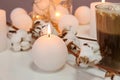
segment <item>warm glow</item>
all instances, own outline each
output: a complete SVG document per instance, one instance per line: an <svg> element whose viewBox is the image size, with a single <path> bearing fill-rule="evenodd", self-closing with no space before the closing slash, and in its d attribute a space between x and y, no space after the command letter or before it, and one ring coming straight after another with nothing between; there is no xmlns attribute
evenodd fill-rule
<svg viewBox="0 0 120 80"><path fill-rule="evenodd" d="M39 19L41 17L38 15L36 15L36 18Z"/></svg>
<svg viewBox="0 0 120 80"><path fill-rule="evenodd" d="M56 12L55 15L56 17L60 17L61 13L60 15L60 12Z"/></svg>
<svg viewBox="0 0 120 80"><path fill-rule="evenodd" d="M48 37L50 37L51 32L51 28L49 23L48 25Z"/></svg>
<svg viewBox="0 0 120 80"><path fill-rule="evenodd" d="M102 3L105 3L105 0L102 0Z"/></svg>

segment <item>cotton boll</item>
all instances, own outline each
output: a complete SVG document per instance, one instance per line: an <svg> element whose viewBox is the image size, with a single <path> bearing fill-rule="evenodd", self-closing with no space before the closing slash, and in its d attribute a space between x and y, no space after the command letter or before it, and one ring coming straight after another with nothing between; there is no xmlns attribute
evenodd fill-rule
<svg viewBox="0 0 120 80"><path fill-rule="evenodd" d="M67 44L70 42L74 42L73 43L80 47L80 43L78 39L76 38L75 33L71 30L69 31L68 31L66 35L63 39L67 39L66 45Z"/></svg>
<svg viewBox="0 0 120 80"><path fill-rule="evenodd" d="M31 42L32 40L32 34L28 34L24 39L24 41L26 41Z"/></svg>
<svg viewBox="0 0 120 80"><path fill-rule="evenodd" d="M28 41L23 41L22 43L21 41L21 46L22 50L26 50L30 48L31 45L30 44Z"/></svg>
<svg viewBox="0 0 120 80"><path fill-rule="evenodd" d="M102 57L99 50L95 51L92 49L90 44L88 43L84 43L86 44L81 45L80 49L81 48L80 58L81 57L85 58L88 62L88 63L81 62L84 64L88 65L89 67L89 64L95 64L99 63L102 58ZM91 42L91 44L92 44L92 43ZM81 59L81 61L82 61L82 60ZM83 66L83 65L82 64L82 66Z"/></svg>
<svg viewBox="0 0 120 80"><path fill-rule="evenodd" d="M19 43L15 43L17 44L13 44L12 49L15 51L20 51L21 49L21 47Z"/></svg>
<svg viewBox="0 0 120 80"><path fill-rule="evenodd" d="M92 54L93 56L93 52L89 47L85 46L81 46L81 51L80 56L85 57L83 56L90 57L91 57Z"/></svg>
<svg viewBox="0 0 120 80"><path fill-rule="evenodd" d="M10 15L11 20L15 19L13 18L15 17L22 14L27 14L27 12L22 8L16 8L14 9L13 9Z"/></svg>
<svg viewBox="0 0 120 80"><path fill-rule="evenodd" d="M89 41L88 45L92 48L93 51L98 51L100 48L98 43L90 43Z"/></svg>
<svg viewBox="0 0 120 80"><path fill-rule="evenodd" d="M84 57L85 56L89 58L89 62L93 62L94 60L94 64L97 64L102 58L102 56L101 56L99 51L95 53L94 52L90 47L86 46L81 46L81 51L80 56Z"/></svg>
<svg viewBox="0 0 120 80"><path fill-rule="evenodd" d="M102 58L102 56L100 55L96 55L94 52L94 54L90 56L89 60L91 61L89 62L93 62L94 60L94 64L100 63L99 62Z"/></svg>
<svg viewBox="0 0 120 80"><path fill-rule="evenodd" d="M28 35L27 32L27 31L21 29L17 31L17 35L22 37L26 37Z"/></svg>
<svg viewBox="0 0 120 80"><path fill-rule="evenodd" d="M95 64L99 63L102 58L102 56L100 55L94 55L93 59L91 60L94 61L94 65Z"/></svg>
<svg viewBox="0 0 120 80"><path fill-rule="evenodd" d="M19 36L15 34L14 33L11 39L11 43L19 43L21 40L21 36Z"/></svg>
<svg viewBox="0 0 120 80"><path fill-rule="evenodd" d="M76 9L78 10L75 11L75 15L79 21L79 24L83 24L81 25L85 24L89 24L90 22L90 8L86 6L82 6Z"/></svg>
<svg viewBox="0 0 120 80"><path fill-rule="evenodd" d="M65 29L69 30L69 27L73 27L71 28L76 30L79 24L79 23L76 17L72 15L66 15L64 16L63 16L59 22L59 24L58 24L61 30L61 31Z"/></svg>
<svg viewBox="0 0 120 80"><path fill-rule="evenodd" d="M12 18L12 22L15 27L19 29L22 29L27 31L31 30L29 29L32 28L32 19L30 18L31 17L25 14L19 14L21 15L17 15Z"/></svg>
<svg viewBox="0 0 120 80"><path fill-rule="evenodd" d="M22 41L21 44L22 48L24 46L28 46L29 44L29 42L27 41Z"/></svg>
<svg viewBox="0 0 120 80"><path fill-rule="evenodd" d="M25 47L21 47L21 48L23 51L31 49L30 48L30 46L23 46Z"/></svg>

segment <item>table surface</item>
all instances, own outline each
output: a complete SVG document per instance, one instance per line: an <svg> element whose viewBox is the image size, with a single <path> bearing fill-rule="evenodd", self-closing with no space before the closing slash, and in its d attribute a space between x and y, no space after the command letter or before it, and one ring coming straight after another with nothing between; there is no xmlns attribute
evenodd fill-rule
<svg viewBox="0 0 120 80"><path fill-rule="evenodd" d="M5 51L0 53L0 80L41 80L39 79L44 80L96 80L100 79L98 80L104 80L102 79L104 72L101 71L97 69L91 68L86 69L76 68L75 65L74 57L70 55L68 56L68 60L64 67L60 70L56 72L44 72L40 70L34 65L31 54L31 51L19 52L13 52L13 51L9 49Z"/></svg>
<svg viewBox="0 0 120 80"><path fill-rule="evenodd" d="M24 52L14 52L8 49L9 50L3 51L5 52L0 53L0 80L41 80L39 79L46 80L63 80L61 79L68 80L93 80L93 78L97 78L97 75L92 75L88 73L81 69L76 68L74 67L74 63L72 59L71 59L69 55L68 61L64 67L59 71L55 72L44 72L40 70L34 65L30 51ZM91 69L85 69L89 71Z"/></svg>

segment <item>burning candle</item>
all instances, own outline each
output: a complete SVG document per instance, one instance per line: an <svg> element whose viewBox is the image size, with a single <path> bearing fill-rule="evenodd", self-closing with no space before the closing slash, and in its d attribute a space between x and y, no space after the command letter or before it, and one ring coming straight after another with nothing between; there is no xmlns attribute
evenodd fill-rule
<svg viewBox="0 0 120 80"><path fill-rule="evenodd" d="M50 15L53 22L58 23L63 16L69 14L69 10L68 12L67 8L63 7L62 5L58 5L55 7L51 7L50 10Z"/></svg>
<svg viewBox="0 0 120 80"><path fill-rule="evenodd" d="M34 62L41 70L46 71L54 71L58 70L63 67L66 61L68 53L67 48L65 44L62 39L52 34L51 33L50 29L50 25L48 25L48 34L43 36L36 40L36 41L33 45L32 49L33 59Z"/></svg>
<svg viewBox="0 0 120 80"><path fill-rule="evenodd" d="M95 6L99 4L105 3L105 4L109 2L105 2L105 0L100 1L102 2L94 2L90 4L91 14L91 20L90 24L92 28L91 28L90 32L92 37L96 39L96 34L97 36L96 31L96 19Z"/></svg>
<svg viewBox="0 0 120 80"><path fill-rule="evenodd" d="M60 12L56 12L55 15L56 17L60 17L61 16Z"/></svg>

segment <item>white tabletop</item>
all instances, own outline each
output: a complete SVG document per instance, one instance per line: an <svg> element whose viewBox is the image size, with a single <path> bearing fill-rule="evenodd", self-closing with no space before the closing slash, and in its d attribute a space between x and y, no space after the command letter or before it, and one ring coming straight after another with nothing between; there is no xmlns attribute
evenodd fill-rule
<svg viewBox="0 0 120 80"><path fill-rule="evenodd" d="M0 80L93 80L93 78L97 78L96 77L89 74L74 67L68 64L71 61L68 61L64 67L64 69L63 67L60 71L49 73L51 72L43 72L38 69L34 64L32 60L31 54L30 51L24 52L14 52L10 50L6 50L6 51L0 53ZM89 77L86 77L87 76Z"/></svg>

